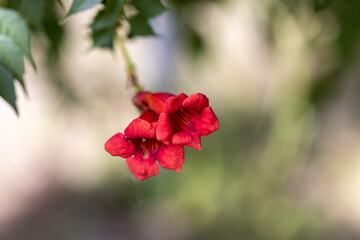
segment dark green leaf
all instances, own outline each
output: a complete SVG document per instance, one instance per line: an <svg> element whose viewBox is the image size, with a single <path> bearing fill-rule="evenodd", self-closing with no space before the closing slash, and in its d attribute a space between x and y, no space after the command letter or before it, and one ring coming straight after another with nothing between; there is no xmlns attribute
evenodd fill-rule
<svg viewBox="0 0 360 240"><path fill-rule="evenodd" d="M5 69L1 64L0 67L0 96L4 98L13 108L18 115L18 112L16 104L16 97L14 85L13 77L10 72Z"/></svg>
<svg viewBox="0 0 360 240"><path fill-rule="evenodd" d="M23 76L24 70L23 54L21 50L11 37L7 37L9 36L0 35L0 64L2 65L10 71L15 78L17 78L23 87L25 90L25 88L22 76Z"/></svg>
<svg viewBox="0 0 360 240"><path fill-rule="evenodd" d="M43 26L44 32L48 40L50 50L49 54L53 57L57 57L64 37L64 31L62 27L58 23L58 19L53 15L48 15L44 17Z"/></svg>
<svg viewBox="0 0 360 240"><path fill-rule="evenodd" d="M101 0L74 0L70 9L68 13L67 13L65 18L69 17L71 15L88 9L93 7L101 2Z"/></svg>
<svg viewBox="0 0 360 240"><path fill-rule="evenodd" d="M360 20L360 15L359 11L360 7L360 0L349 0L347 1L336 1L332 4L337 4L333 8L335 12L339 28L339 34L337 39L339 48L343 56L345 61L354 61L351 59L355 59L358 53L357 48L359 46L360 32L359 24Z"/></svg>
<svg viewBox="0 0 360 240"><path fill-rule="evenodd" d="M225 1L223 0L169 0L170 4L175 7L182 7L188 5L196 4L201 3L206 3L204 4L211 3L221 3Z"/></svg>
<svg viewBox="0 0 360 240"><path fill-rule="evenodd" d="M12 1L8 1L10 7L19 11L24 18L28 21L30 25L38 29L41 29L41 20L43 16L44 10L44 4L43 0L30 0L32 1L26 0L10 0Z"/></svg>
<svg viewBox="0 0 360 240"><path fill-rule="evenodd" d="M152 28L148 23L148 19L141 14L137 14L129 19L131 30L129 34L129 38L132 38L136 36L151 36L155 35L155 34Z"/></svg>
<svg viewBox="0 0 360 240"><path fill-rule="evenodd" d="M192 55L193 53L193 56L199 56L203 53L205 52L206 48L205 42L203 38L193 27L189 25L185 25L182 33L182 37L184 37L184 43L186 44L187 48Z"/></svg>
<svg viewBox="0 0 360 240"><path fill-rule="evenodd" d="M93 46L113 48L113 41L115 34L117 28L119 23L119 16L121 15L121 11L122 7L126 0L107 0L104 9L98 12L97 16L95 17L94 21L91 25L92 30Z"/></svg>
<svg viewBox="0 0 360 240"><path fill-rule="evenodd" d="M58 14L57 4L57 0L46 0L44 3L44 15L42 21L43 28L42 31L44 37L45 35L49 48L47 53L49 58L47 63L54 64L57 60L59 56L61 47L63 42L64 36L66 33L64 30L63 26L58 23L60 18Z"/></svg>
<svg viewBox="0 0 360 240"><path fill-rule="evenodd" d="M35 67L35 65L31 55L30 44L30 36L28 27L26 22L16 11L4 8L0 8L0 35L7 36L13 39L14 42L18 45L21 50L28 58Z"/></svg>
<svg viewBox="0 0 360 240"><path fill-rule="evenodd" d="M138 9L138 11L146 17L149 18L153 17L164 12L166 9L162 3L158 0L133 0L132 4Z"/></svg>
<svg viewBox="0 0 360 240"><path fill-rule="evenodd" d="M318 107L327 102L331 99L335 97L339 94L339 91L336 91L340 88L341 84L341 80L340 75L341 71L340 69L336 69L324 75L316 78L312 83L309 90L309 101L317 107Z"/></svg>
<svg viewBox="0 0 360 240"><path fill-rule="evenodd" d="M334 1L335 0L312 0L314 1L313 6L314 4L314 9L315 11L319 11L324 9L330 6Z"/></svg>

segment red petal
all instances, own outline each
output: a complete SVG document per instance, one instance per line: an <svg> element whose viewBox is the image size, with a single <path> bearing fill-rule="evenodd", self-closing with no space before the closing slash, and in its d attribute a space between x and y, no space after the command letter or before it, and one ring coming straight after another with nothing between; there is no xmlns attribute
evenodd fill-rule
<svg viewBox="0 0 360 240"><path fill-rule="evenodd" d="M141 119L145 120L150 123L153 123L157 121L158 117L158 115L154 112L150 110L147 110L143 112L139 117L139 119Z"/></svg>
<svg viewBox="0 0 360 240"><path fill-rule="evenodd" d="M202 136L206 136L219 129L219 123L218 119L213 111L211 107L207 107L202 111L200 121L196 127Z"/></svg>
<svg viewBox="0 0 360 240"><path fill-rule="evenodd" d="M186 145L191 143L192 141L192 137L189 133L185 132L177 132L179 133L175 133L172 138L172 143L175 144Z"/></svg>
<svg viewBox="0 0 360 240"><path fill-rule="evenodd" d="M164 168L173 170L177 172L179 172L181 169L184 163L184 147L179 145L162 145L164 146L160 147L157 155L157 159L160 165Z"/></svg>
<svg viewBox="0 0 360 240"><path fill-rule="evenodd" d="M152 124L145 120L141 119L134 119L125 130L124 132L127 137L130 138L146 138L150 139L155 137L155 130L152 125Z"/></svg>
<svg viewBox="0 0 360 240"><path fill-rule="evenodd" d="M136 157L128 157L126 161L130 170L137 179L142 180L146 179L152 176L159 174L160 170L154 159L143 159L139 156L134 156Z"/></svg>
<svg viewBox="0 0 360 240"><path fill-rule="evenodd" d="M138 93L135 97L134 96L132 100L134 104L138 107L142 109L146 108L146 105L144 105L144 102L143 102L147 95L151 93L148 92L142 92Z"/></svg>
<svg viewBox="0 0 360 240"><path fill-rule="evenodd" d="M125 138L125 135L121 133L117 133L112 137L105 143L105 150L113 156L119 156L125 158L132 156L135 152L135 149L133 144Z"/></svg>
<svg viewBox="0 0 360 240"><path fill-rule="evenodd" d="M164 105L167 99L175 95L167 93L153 93L155 94L150 94L145 100L147 103L149 107L149 109L154 111L155 113L160 114L163 110Z"/></svg>
<svg viewBox="0 0 360 240"><path fill-rule="evenodd" d="M141 92L133 98L133 101L135 105L139 107L143 110L151 110L155 112L156 114L160 114L162 112L166 99L170 97L174 96L174 94L166 93L157 93Z"/></svg>
<svg viewBox="0 0 360 240"><path fill-rule="evenodd" d="M188 132L188 134L190 134L192 138L192 139L191 143L187 144L186 145L195 149L200 150L201 150L201 141L200 134L197 132Z"/></svg>
<svg viewBox="0 0 360 240"><path fill-rule="evenodd" d="M170 122L169 115L166 113L161 113L158 120L156 130L156 138L160 141L166 144L169 144L172 136L174 132L174 130Z"/></svg>
<svg viewBox="0 0 360 240"><path fill-rule="evenodd" d="M187 97L188 96L183 93L180 94L176 96L170 97L166 100L164 107L162 111L166 113L173 113L180 109L182 106L183 101L187 98Z"/></svg>
<svg viewBox="0 0 360 240"><path fill-rule="evenodd" d="M190 96L186 99L184 101L182 105L185 108L191 108L197 110L202 110L207 107L209 106L209 100L204 94L200 93L195 93L197 94L188 95Z"/></svg>

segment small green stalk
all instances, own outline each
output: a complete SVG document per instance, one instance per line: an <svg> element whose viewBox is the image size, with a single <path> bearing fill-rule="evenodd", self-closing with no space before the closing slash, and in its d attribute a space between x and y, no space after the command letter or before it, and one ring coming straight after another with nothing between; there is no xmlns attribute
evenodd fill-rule
<svg viewBox="0 0 360 240"><path fill-rule="evenodd" d="M144 90L143 89L140 85L139 85L135 71L135 69L134 65L131 60L127 50L125 46L124 42L118 35L116 38L118 45L119 46L124 60L126 65L127 74L129 83L130 86L134 87L136 92L138 93Z"/></svg>

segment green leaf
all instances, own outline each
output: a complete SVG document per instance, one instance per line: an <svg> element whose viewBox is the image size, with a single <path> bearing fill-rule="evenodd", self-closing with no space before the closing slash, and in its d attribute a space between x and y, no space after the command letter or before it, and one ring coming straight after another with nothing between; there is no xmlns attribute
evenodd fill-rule
<svg viewBox="0 0 360 240"><path fill-rule="evenodd" d="M119 24L119 18L122 13L122 7L126 0L107 0L104 9L100 10L91 25L92 31L93 45L99 47L106 47L112 49L113 47L113 40L115 35L116 29Z"/></svg>
<svg viewBox="0 0 360 240"><path fill-rule="evenodd" d="M147 18L150 18L162 13L166 10L166 9L162 3L158 0L133 0L132 4L134 5L137 10Z"/></svg>
<svg viewBox="0 0 360 240"><path fill-rule="evenodd" d="M24 73L24 67L23 54L21 50L17 44L15 43L13 39L7 36L1 35L0 36L0 64L2 65L10 71L15 78L17 78L25 90L25 86L22 77Z"/></svg>
<svg viewBox="0 0 360 240"><path fill-rule="evenodd" d="M18 45L21 50L28 58L31 62L34 67L36 66L32 58L30 47L30 35L28 27L26 22L16 11L4 8L0 8L0 35L8 36L8 37L12 38L14 42Z"/></svg>
<svg viewBox="0 0 360 240"><path fill-rule="evenodd" d="M205 52L206 50L206 46L205 42L203 38L191 25L185 24L184 23L183 30L181 34L181 35L184 39L183 40L190 54L193 54L193 57L199 56Z"/></svg>
<svg viewBox="0 0 360 240"><path fill-rule="evenodd" d="M37 29L41 29L41 21L43 16L44 10L44 1L42 0L30 0L32 1L26 0L10 0L12 1L8 1L9 7L10 7L16 10L21 13L22 16L27 20L30 25L37 28Z"/></svg>
<svg viewBox="0 0 360 240"><path fill-rule="evenodd" d="M129 33L128 37L131 38L135 37L136 36L151 36L155 35L155 34L152 28L148 23L148 19L141 14L137 14L129 19L131 30Z"/></svg>
<svg viewBox="0 0 360 240"><path fill-rule="evenodd" d="M16 97L14 85L13 77L10 72L5 69L1 64L0 67L0 96L4 98L13 108L18 115L18 112L16 104Z"/></svg>
<svg viewBox="0 0 360 240"><path fill-rule="evenodd" d="M326 8L330 6L334 1L335 0L313 0L314 11L315 10L317 12Z"/></svg>
<svg viewBox="0 0 360 240"><path fill-rule="evenodd" d="M74 0L71 7L69 11L66 15L65 19L71 15L88 9L93 7L98 4L101 3L101 0Z"/></svg>
<svg viewBox="0 0 360 240"><path fill-rule="evenodd" d="M58 59L60 55L61 47L66 34L63 26L59 24L59 17L57 13L58 8L57 3L59 1L53 0L46 0L44 3L44 15L42 19L42 27L43 25L42 33L46 40L48 45L47 54L47 63L50 65L55 64Z"/></svg>

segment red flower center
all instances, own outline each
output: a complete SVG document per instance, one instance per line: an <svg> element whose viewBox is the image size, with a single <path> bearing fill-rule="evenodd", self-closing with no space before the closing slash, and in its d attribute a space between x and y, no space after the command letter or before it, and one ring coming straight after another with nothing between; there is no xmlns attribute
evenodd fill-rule
<svg viewBox="0 0 360 240"><path fill-rule="evenodd" d="M195 111L191 109L187 109L181 108L181 109L169 115L172 126L174 126L175 132L180 132L184 130L187 130L194 131L197 123L200 121L200 117L198 113Z"/></svg>
<svg viewBox="0 0 360 240"><path fill-rule="evenodd" d="M139 139L131 139L132 143L139 149L137 152L141 152L143 154L143 158L147 158L150 156L154 156L157 152L161 144L162 143L155 139L137 138Z"/></svg>

